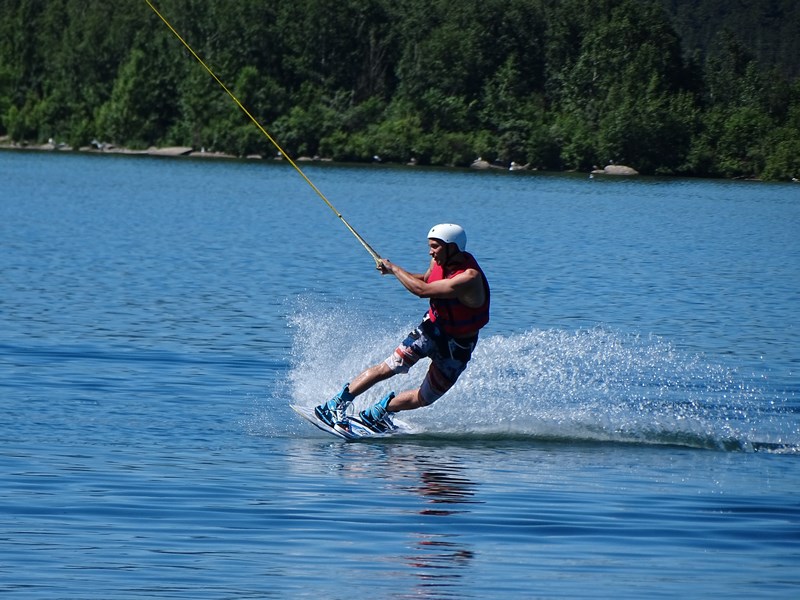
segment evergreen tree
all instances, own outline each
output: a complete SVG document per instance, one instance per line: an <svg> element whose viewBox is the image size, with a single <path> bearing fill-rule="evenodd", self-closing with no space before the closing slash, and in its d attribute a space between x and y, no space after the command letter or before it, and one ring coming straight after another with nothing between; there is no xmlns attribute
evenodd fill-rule
<svg viewBox="0 0 800 600"><path fill-rule="evenodd" d="M344 160L371 160L374 154L391 161L466 165L477 156L553 169L586 169L611 161L628 163L644 172L783 179L796 176L799 139L796 56L800 5L787 0L755 0L749 3L695 0L467 0L455 4L441 0L238 0L158 0L158 8L238 98L292 156L321 154ZM114 3L97 0L0 0L0 134L21 142L65 141L79 147L94 138L130 147L176 144L246 155L273 155L274 149L143 1Z"/></svg>

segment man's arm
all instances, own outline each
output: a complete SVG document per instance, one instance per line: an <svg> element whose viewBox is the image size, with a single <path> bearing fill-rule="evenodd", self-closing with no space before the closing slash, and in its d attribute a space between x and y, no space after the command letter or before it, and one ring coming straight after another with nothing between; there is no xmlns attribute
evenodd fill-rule
<svg viewBox="0 0 800 600"><path fill-rule="evenodd" d="M381 272L385 274L393 274L408 291L421 298L457 298L467 305L478 306L484 302L484 293L480 273L474 269L469 269L451 278L430 282L426 282L431 268L422 277L411 273L383 258L381 265Z"/></svg>

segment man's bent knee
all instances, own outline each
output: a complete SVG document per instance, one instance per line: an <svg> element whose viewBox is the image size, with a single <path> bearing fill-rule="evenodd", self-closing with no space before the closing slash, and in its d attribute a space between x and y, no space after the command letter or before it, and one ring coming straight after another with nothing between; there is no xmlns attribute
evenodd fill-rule
<svg viewBox="0 0 800 600"><path fill-rule="evenodd" d="M401 354L395 351L381 364L393 374L407 373L412 365L407 362Z"/></svg>

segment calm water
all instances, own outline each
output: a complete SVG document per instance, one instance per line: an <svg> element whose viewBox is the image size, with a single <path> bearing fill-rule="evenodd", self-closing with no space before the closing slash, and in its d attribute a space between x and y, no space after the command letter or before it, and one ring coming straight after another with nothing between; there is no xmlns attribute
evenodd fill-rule
<svg viewBox="0 0 800 600"><path fill-rule="evenodd" d="M425 304L376 271L369 255L289 166L276 164L0 152L0 590L7 598L484 598L683 597L796 598L800 592L800 234L800 185L642 179L615 180L570 176L310 165L305 172L379 253L414 271L426 268L426 231L436 221L460 221L493 286L493 317L468 372L440 403L408 417L423 433L411 438L349 445L325 436L291 414L287 403L313 404L333 394L352 374L384 357L424 313ZM418 383L424 369L390 383L403 388Z"/></svg>

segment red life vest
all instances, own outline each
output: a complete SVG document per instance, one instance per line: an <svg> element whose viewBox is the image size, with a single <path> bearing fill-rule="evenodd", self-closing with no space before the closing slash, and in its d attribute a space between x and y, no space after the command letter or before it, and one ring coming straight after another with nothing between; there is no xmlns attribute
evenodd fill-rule
<svg viewBox="0 0 800 600"><path fill-rule="evenodd" d="M485 292L485 300L482 306L474 308L465 305L455 298L441 299L443 298L430 299L429 320L434 323L446 334L455 338L469 337L476 334L478 330L487 324L489 320L490 292L488 282L485 275L472 255L465 252L466 262L457 269L445 275L444 269L439 265L434 263L427 281L431 282L450 278L471 268L477 270L481 276Z"/></svg>

